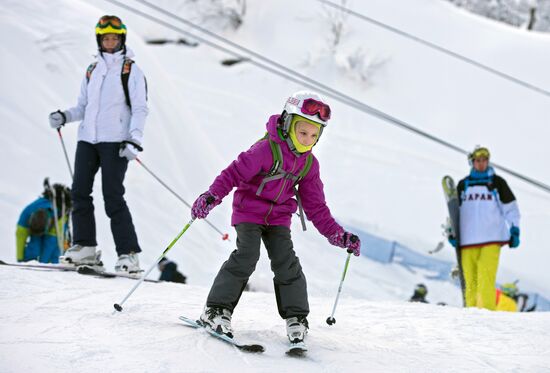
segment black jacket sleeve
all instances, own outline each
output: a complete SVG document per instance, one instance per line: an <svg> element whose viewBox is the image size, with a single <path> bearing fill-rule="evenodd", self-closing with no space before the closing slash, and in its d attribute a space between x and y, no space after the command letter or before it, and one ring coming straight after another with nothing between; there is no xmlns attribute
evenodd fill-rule
<svg viewBox="0 0 550 373"><path fill-rule="evenodd" d="M459 201L459 205L463 204L462 203L462 199L461 196L464 191L465 187L465 179L461 179L463 180L460 180L457 186L457 194Z"/></svg>
<svg viewBox="0 0 550 373"><path fill-rule="evenodd" d="M494 187L497 190L500 197L501 202L505 204L515 201L516 199L513 193L505 180L501 177L495 174L494 179Z"/></svg>

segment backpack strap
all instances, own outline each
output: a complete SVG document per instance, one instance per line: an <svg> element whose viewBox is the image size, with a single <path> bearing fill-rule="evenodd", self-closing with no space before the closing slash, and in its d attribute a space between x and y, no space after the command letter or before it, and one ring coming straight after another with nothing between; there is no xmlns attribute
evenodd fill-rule
<svg viewBox="0 0 550 373"><path fill-rule="evenodd" d="M464 181L464 192L466 192L469 186L485 185L489 190L489 191L493 192L494 188L494 182L493 184L494 178L491 176L486 178L480 179L474 179L470 176L468 176Z"/></svg>
<svg viewBox="0 0 550 373"><path fill-rule="evenodd" d="M297 201L299 210L298 215L300 218L301 223L303 231L306 231L307 229L305 221L304 213L303 208L301 201L301 199L298 192L298 188L295 186L293 187L294 191Z"/></svg>
<svg viewBox="0 0 550 373"><path fill-rule="evenodd" d="M295 184L296 184L304 178L308 173L311 168L313 161L313 156L311 153L307 155L306 162L304 166L304 167L298 176L298 179Z"/></svg>
<svg viewBox="0 0 550 373"><path fill-rule="evenodd" d="M125 57L123 63L121 71L121 79L127 105L131 110L131 104L128 85L129 77L131 70L132 65L134 62L133 60L127 57Z"/></svg>
<svg viewBox="0 0 550 373"><path fill-rule="evenodd" d="M96 67L97 66L97 62L92 62L88 67L86 71L86 80L88 84L90 79L93 71Z"/></svg>
<svg viewBox="0 0 550 373"><path fill-rule="evenodd" d="M283 159L282 157L282 153L280 149L280 145L278 148L278 144L269 139L269 134L267 131L264 136L257 141L256 143L258 143L262 141L267 140L269 141L272 154L273 163L270 169L267 173L263 174L267 176L273 176L277 171L280 164L282 166ZM259 195L259 193L256 194ZM263 190L263 185L262 188Z"/></svg>
<svg viewBox="0 0 550 373"><path fill-rule="evenodd" d="M131 110L131 103L128 84L132 65L135 62L131 59L125 56L123 63L121 71L121 80L126 102L126 103ZM89 65L86 71L86 78L88 84L93 70L97 67L97 62L93 62L93 63ZM147 94L148 90L146 78L144 76L145 83L146 97L147 101Z"/></svg>
<svg viewBox="0 0 550 373"><path fill-rule="evenodd" d="M269 138L269 142L273 157L273 164L271 168L268 172L267 174L268 176L272 176L276 174L279 170L279 169L282 170L283 162L283 157L281 148L279 144L274 141L270 139Z"/></svg>
<svg viewBox="0 0 550 373"><path fill-rule="evenodd" d="M269 138L269 134L267 132L266 135L257 142L268 139L272 153L273 163L269 171L263 174L265 175L255 195L259 196L268 182L284 178L288 179L293 181L293 188L297 201L299 210L298 214L300 218L303 231L307 230L305 222L304 214L300 196L299 196L297 184L308 174L313 162L313 156L311 153L307 156L305 165L297 176L289 172L286 172L283 168L283 157L280 144Z"/></svg>
<svg viewBox="0 0 550 373"><path fill-rule="evenodd" d="M303 208L299 194L298 189L298 183L306 176L310 169L312 165L313 161L313 156L310 152L307 157L304 167L298 176L298 180L294 183L294 191L297 201L299 210L299 214L298 214L300 218L303 231L307 231L305 220Z"/></svg>
<svg viewBox="0 0 550 373"><path fill-rule="evenodd" d="M268 139L272 153L273 163L269 171L264 174L264 178L261 183L256 193L258 197L261 193L266 183L271 181L276 180L287 177L288 179L288 175L293 175L283 170L283 158L281 148L279 144L269 138L269 134L265 133L267 134L263 137Z"/></svg>

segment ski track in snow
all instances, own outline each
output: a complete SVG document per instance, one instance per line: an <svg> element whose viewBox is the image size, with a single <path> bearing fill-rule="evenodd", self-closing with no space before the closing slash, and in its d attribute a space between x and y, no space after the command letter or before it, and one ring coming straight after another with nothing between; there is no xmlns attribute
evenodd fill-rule
<svg viewBox="0 0 550 373"><path fill-rule="evenodd" d="M34 271L2 266L0 270L0 281L5 285L0 292L0 364L2 372L25 372L39 365L42 372L58 372L76 369L81 372L112 371L143 372L272 372L295 371L311 372L416 371L470 371L489 372L518 371L541 372L550 371L550 313L515 314L421 304L390 302L371 302L348 298L341 300L335 316L337 323L332 326L326 325L325 320L332 305L333 298L312 297L307 356L303 359L285 356L287 345L284 322L278 316L271 293L245 293L233 317L236 338L241 341L262 343L267 351L257 355L240 351L178 321L179 314L194 318L199 316L207 294L208 288L166 283L153 284L143 283L124 306L123 312L112 315L112 305L128 292L135 281L124 279L104 279L80 275L72 272Z"/></svg>

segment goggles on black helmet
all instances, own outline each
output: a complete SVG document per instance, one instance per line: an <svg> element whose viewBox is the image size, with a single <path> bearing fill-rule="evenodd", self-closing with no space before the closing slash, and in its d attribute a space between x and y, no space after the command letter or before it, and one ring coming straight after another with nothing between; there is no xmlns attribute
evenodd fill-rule
<svg viewBox="0 0 550 373"><path fill-rule="evenodd" d="M101 28L105 28L109 26L110 26L116 29L120 29L125 28L120 18L113 16L106 15L102 17L101 17L98 22L96 26L96 27Z"/></svg>

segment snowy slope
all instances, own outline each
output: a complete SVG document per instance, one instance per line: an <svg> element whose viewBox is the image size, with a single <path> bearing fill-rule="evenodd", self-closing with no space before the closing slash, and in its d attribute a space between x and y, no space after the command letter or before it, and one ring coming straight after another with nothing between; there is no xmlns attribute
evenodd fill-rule
<svg viewBox="0 0 550 373"><path fill-rule="evenodd" d="M224 69L218 61L226 56L204 46L193 48L148 46L142 41L144 37L174 34L103 1L53 1L48 3L7 1L1 12L0 109L0 166L3 170L0 194L0 225L5 242L0 251L1 258L14 260L13 226L22 207L39 193L44 175L69 184L69 176L57 137L47 124L48 112L74 105L80 81L94 51L93 24L102 13L119 13L129 26L128 42L148 78L151 112L147 125L142 160L189 202L204 191L223 167L262 135L267 116L280 111L285 97L298 87L246 64ZM467 148L482 143L492 148L495 160L548 183L550 175L544 161L550 156L547 145L548 127L543 124L547 99L352 18L344 42L335 58L326 55L323 45L328 32L321 10L310 6L311 2L250 2L243 28L226 36L355 96L374 106ZM439 185L439 178L448 172L459 179L468 171L464 158L335 102L333 119L316 150L321 163L328 202L336 218L346 226L355 226L426 252L440 239L440 227L446 214ZM373 1L351 4L358 10L541 86L550 86L546 69L550 57L545 52L549 37L529 34L475 17L469 17L441 1ZM503 249L499 282L520 279L523 288L550 296L547 245L544 234L550 218L549 196L508 177L523 212L522 247L514 251ZM136 164L132 164L127 177L127 197L144 251L141 262L147 268L187 221L190 212ZM416 282L426 281L432 301L459 304L459 293L454 285L430 280L400 268L354 258L345 288L348 295L369 300L406 300ZM224 242L203 222L196 222L168 255L177 261L192 285L207 286L235 244ZM343 251L329 246L312 228L303 234L295 221L292 235L307 276L311 295L333 296L344 262ZM359 45L371 55L385 61L367 86L357 81L338 63ZM98 180L95 193L99 240L106 264L112 266L115 256ZM253 289L271 292L271 271L263 256L251 281ZM211 221L235 238L229 223L231 197L211 214ZM74 153L77 125L72 123L62 130L70 154ZM452 261L453 252L447 248L438 256ZM51 18L71 20L52 26Z"/></svg>
<svg viewBox="0 0 550 373"><path fill-rule="evenodd" d="M204 301L205 288L167 283L154 284L144 283L129 300L121 314L112 315L112 304L119 301L135 282L127 279L99 279L72 273L35 271L2 266L0 270L0 282L5 285L0 290L0 371L7 373L36 371L39 366L41 372L212 372L405 372L476 372L499 371L550 372L550 313L512 314L427 305L368 301L346 297L342 299L336 314L337 324L329 326L324 322L330 311L332 299L312 296L308 356L303 359L290 358L284 354L286 343L284 323L277 314L274 296L263 293L244 293L233 322L238 338L265 344L266 352L261 355L242 353L200 331L183 326L177 316L198 317Z"/></svg>

